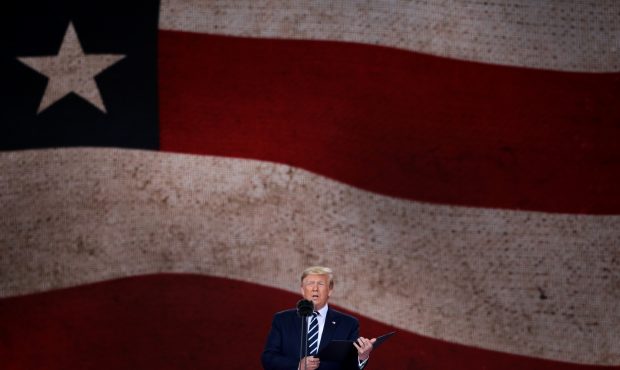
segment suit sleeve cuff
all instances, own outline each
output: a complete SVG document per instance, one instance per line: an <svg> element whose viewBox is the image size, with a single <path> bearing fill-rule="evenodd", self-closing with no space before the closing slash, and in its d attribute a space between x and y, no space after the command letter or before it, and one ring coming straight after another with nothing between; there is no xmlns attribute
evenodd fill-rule
<svg viewBox="0 0 620 370"><path fill-rule="evenodd" d="M368 358L364 360L359 360L358 358L358 368L361 369L365 366L368 360Z"/></svg>

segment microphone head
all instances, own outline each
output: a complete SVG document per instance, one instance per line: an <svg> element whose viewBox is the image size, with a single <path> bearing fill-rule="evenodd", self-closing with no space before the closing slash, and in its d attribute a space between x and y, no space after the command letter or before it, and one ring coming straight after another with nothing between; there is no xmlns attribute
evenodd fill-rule
<svg viewBox="0 0 620 370"><path fill-rule="evenodd" d="M297 311L298 315L303 317L312 315L312 314L314 310L314 303L309 300L303 299L297 302Z"/></svg>

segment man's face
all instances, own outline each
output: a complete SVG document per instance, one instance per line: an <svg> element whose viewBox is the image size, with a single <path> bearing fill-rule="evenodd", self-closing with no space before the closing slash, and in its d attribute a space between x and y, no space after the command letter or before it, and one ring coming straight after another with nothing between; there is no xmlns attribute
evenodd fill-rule
<svg viewBox="0 0 620 370"><path fill-rule="evenodd" d="M326 305L332 290L329 288L329 279L328 275L317 275L313 274L306 276L302 282L301 293L304 298L313 302L315 306L315 310L319 310Z"/></svg>

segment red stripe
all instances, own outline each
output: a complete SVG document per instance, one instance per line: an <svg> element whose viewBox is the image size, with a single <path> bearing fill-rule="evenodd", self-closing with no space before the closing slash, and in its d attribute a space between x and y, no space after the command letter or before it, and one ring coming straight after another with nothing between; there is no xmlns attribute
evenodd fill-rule
<svg viewBox="0 0 620 370"><path fill-rule="evenodd" d="M608 214L620 213L620 195L617 185L620 181L620 74L597 74L558 72L489 65L442 58L382 47L334 42L246 39L169 31L159 31L159 72L161 149L171 151L260 159L290 164L375 192L422 201L473 206L575 213Z"/></svg>
<svg viewBox="0 0 620 370"><path fill-rule="evenodd" d="M28 296L0 299L0 355L3 369L11 370L32 369L177 369L194 368L243 369L260 368L260 357L273 312L295 306L297 295L266 287L224 279L192 275L152 275L124 279ZM427 338L399 330L396 336L372 354L373 368L430 370L435 369L504 369L620 369L620 367L601 367L562 363L488 351ZM361 317L362 333L366 335L378 335L394 329L383 324Z"/></svg>

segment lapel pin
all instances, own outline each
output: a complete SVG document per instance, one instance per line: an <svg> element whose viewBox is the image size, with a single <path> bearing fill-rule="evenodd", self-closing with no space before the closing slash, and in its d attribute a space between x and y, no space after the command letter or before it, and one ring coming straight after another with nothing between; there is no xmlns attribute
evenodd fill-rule
<svg viewBox="0 0 620 370"><path fill-rule="evenodd" d="M335 325L337 323L334 321L332 321L332 324Z"/></svg>

